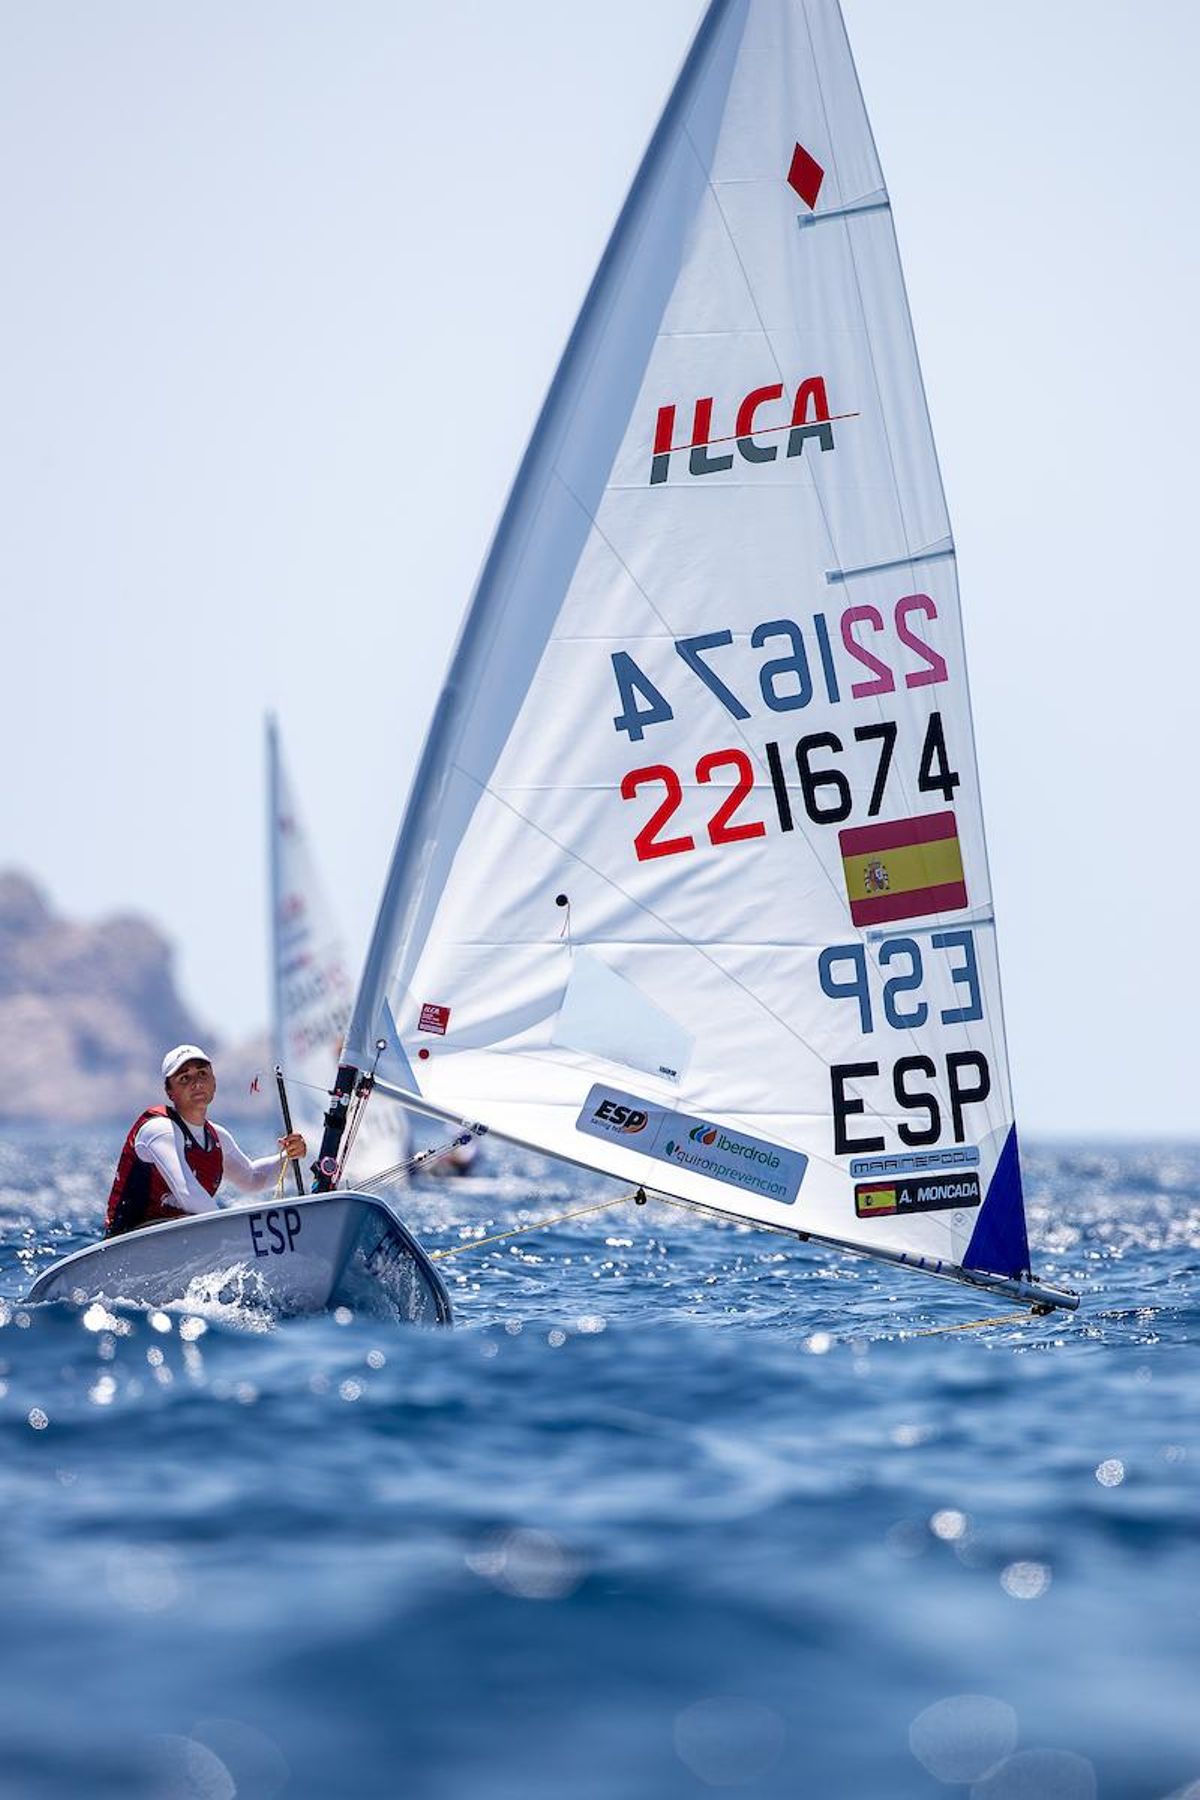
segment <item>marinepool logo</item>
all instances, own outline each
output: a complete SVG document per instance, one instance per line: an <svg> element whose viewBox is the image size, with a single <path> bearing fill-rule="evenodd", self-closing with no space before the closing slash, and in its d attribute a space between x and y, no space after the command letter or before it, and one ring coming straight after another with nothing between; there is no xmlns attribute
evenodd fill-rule
<svg viewBox="0 0 1200 1800"><path fill-rule="evenodd" d="M635 1096L595 1085L575 1123L578 1130L592 1136L622 1139L644 1156L786 1205L794 1203L808 1163L802 1153L744 1135L731 1133L712 1123L668 1110Z"/></svg>
<svg viewBox="0 0 1200 1800"><path fill-rule="evenodd" d="M713 420L714 396L700 397L693 402L691 430L685 441L677 441L677 403L662 404L657 411L649 485L666 483L672 471L672 457L687 452L686 476L697 477L732 470L736 452L742 461L754 465L802 455L806 442L815 441L823 453L835 449L833 420L854 415L831 415L824 376L816 375L799 382L789 403L781 381L754 388L742 398L733 417L719 420L715 434Z"/></svg>

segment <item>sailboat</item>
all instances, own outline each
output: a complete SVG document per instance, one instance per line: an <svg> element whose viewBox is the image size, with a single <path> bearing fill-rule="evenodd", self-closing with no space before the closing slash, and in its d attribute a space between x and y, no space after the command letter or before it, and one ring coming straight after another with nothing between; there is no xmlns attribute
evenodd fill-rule
<svg viewBox="0 0 1200 1800"><path fill-rule="evenodd" d="M354 1005L318 1167L318 1190L341 1181L345 1126L368 1090L735 1221L750 1223L1049 1309L1078 1303L1031 1272L954 553L886 189L836 0L712 0L627 198L545 401L475 591L412 786Z"/></svg>
<svg viewBox="0 0 1200 1800"><path fill-rule="evenodd" d="M352 1003L353 984L343 943L336 926L284 760L277 721L269 715L266 723L271 991L271 1042L273 1062L285 1073L293 1122L314 1148L320 1140L321 1124ZM363 1120L348 1173L351 1179L400 1168L409 1156L410 1140L407 1117L400 1108L373 1109Z"/></svg>

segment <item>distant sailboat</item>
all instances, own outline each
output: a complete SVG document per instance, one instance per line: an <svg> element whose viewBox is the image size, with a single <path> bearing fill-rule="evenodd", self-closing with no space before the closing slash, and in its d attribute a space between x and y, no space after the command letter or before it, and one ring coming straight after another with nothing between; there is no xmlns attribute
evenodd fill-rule
<svg viewBox="0 0 1200 1800"><path fill-rule="evenodd" d="M271 1039L273 1061L284 1071L295 1125L315 1153L349 1015L353 990L341 936L337 931L284 763L277 722L269 716L266 726L270 895L270 940L272 1016ZM355 1143L350 1172L359 1180L402 1165L410 1152L410 1136L404 1111L394 1106L365 1114Z"/></svg>
<svg viewBox="0 0 1200 1800"><path fill-rule="evenodd" d="M477 587L411 791L351 1019L318 1184L338 1181L340 1127L365 1070L398 1099L705 1209L1050 1307L1078 1300L1031 1277L953 546L885 188L836 0L712 0L631 190L546 399Z"/></svg>

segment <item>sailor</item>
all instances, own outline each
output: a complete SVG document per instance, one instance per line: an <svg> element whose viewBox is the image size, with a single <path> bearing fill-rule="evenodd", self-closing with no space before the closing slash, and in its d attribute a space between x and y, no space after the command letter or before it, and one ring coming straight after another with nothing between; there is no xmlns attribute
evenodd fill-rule
<svg viewBox="0 0 1200 1800"><path fill-rule="evenodd" d="M197 1045L183 1044L167 1052L161 1064L167 1104L146 1109L131 1127L123 1146L108 1203L105 1234L109 1238L142 1226L216 1209L215 1195L224 1178L248 1193L274 1186L287 1159L304 1157L308 1148L302 1135L294 1131L278 1140L278 1152L260 1159L248 1159L227 1129L206 1117L217 1087L210 1056Z"/></svg>

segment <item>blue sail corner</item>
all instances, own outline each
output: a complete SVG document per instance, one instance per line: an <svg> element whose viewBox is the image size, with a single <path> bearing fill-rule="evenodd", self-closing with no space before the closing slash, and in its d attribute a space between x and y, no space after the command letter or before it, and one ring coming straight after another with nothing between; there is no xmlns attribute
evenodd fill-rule
<svg viewBox="0 0 1200 1800"><path fill-rule="evenodd" d="M1030 1275L1030 1262L1017 1135L1015 1124L1010 1130L994 1171L963 1262L964 1268L1008 1276Z"/></svg>

